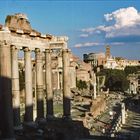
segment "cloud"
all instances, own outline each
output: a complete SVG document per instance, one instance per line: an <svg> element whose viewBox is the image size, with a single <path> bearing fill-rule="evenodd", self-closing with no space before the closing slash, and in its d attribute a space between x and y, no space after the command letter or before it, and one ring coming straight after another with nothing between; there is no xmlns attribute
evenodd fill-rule
<svg viewBox="0 0 140 140"><path fill-rule="evenodd" d="M79 43L74 45L74 48L80 48L87 47L100 46L104 46L108 44L108 43L100 42L86 42L84 43ZM112 42L110 43L109 44L109 45L114 46L118 46L126 44L123 42Z"/></svg>
<svg viewBox="0 0 140 140"><path fill-rule="evenodd" d="M82 29L81 30L81 31L89 34L96 33L100 33L100 31L104 31L105 27L104 25L101 26L93 27Z"/></svg>
<svg viewBox="0 0 140 140"><path fill-rule="evenodd" d="M74 48L81 48L88 47L101 46L109 45L114 46L120 46L126 44L123 42L112 42L108 44L107 43L99 42L101 43L97 42L88 42L84 43L79 43L74 45Z"/></svg>
<svg viewBox="0 0 140 140"><path fill-rule="evenodd" d="M90 28L81 29L82 33L83 32L91 33L95 31L95 28L94 27L90 27Z"/></svg>
<svg viewBox="0 0 140 140"><path fill-rule="evenodd" d="M102 44L103 43L93 42L85 42L87 43L83 43L75 44L74 48L75 46L75 48L88 47L97 46Z"/></svg>
<svg viewBox="0 0 140 140"><path fill-rule="evenodd" d="M126 44L123 42L112 42L110 43L109 44L109 45L114 46L120 46Z"/></svg>
<svg viewBox="0 0 140 140"><path fill-rule="evenodd" d="M80 37L85 38L89 36L88 34L81 34Z"/></svg>
<svg viewBox="0 0 140 140"><path fill-rule="evenodd" d="M110 38L121 37L138 36L140 36L140 12L139 12L133 7L130 7L126 8L122 8L111 13L106 14L104 15L105 21L105 25L101 25L96 27L92 27L83 29L81 31L86 33L87 34L99 34L104 33L106 39Z"/></svg>

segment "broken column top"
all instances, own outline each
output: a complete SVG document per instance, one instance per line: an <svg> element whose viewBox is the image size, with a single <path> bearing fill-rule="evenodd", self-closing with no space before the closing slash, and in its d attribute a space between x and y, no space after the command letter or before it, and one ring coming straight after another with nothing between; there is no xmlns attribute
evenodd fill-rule
<svg viewBox="0 0 140 140"><path fill-rule="evenodd" d="M30 42L34 42L34 40L39 41L44 41L51 42L51 45L60 44L64 44L66 47L67 49L67 45L66 42L68 41L68 37L66 36L56 36L49 34L41 34L43 33L36 31L38 30L33 29L29 21L27 16L25 15L27 14L17 13L16 14L10 15L7 16L5 21L5 25L0 25L0 32L3 33L3 31L8 33L14 37L18 37L18 38L20 37L25 40L25 39L29 38L33 41ZM39 43L43 44L42 42ZM25 36L24 37L24 38L21 37ZM18 41L17 41L18 43L20 42ZM59 45L58 45L59 47L61 46ZM11 39L10 40L11 42ZM15 40L14 41L15 43Z"/></svg>
<svg viewBox="0 0 140 140"><path fill-rule="evenodd" d="M5 28L5 27L9 29L9 31L11 31L13 33L22 34L20 35L24 34L34 37L38 37L42 38L46 39L44 38L51 39L52 37L52 35L48 34L45 35L32 28L27 16L26 15L26 14L21 13L17 13L13 15L8 15L6 18L5 22L5 26L2 27Z"/></svg>
<svg viewBox="0 0 140 140"><path fill-rule="evenodd" d="M32 31L32 28L28 19L26 15L21 13L19 13L12 15L8 15L6 18L5 22L5 26L7 26L7 27L16 29L25 30Z"/></svg>
<svg viewBox="0 0 140 140"><path fill-rule="evenodd" d="M18 16L16 17L24 19L28 20L27 15L22 13L16 13L15 16Z"/></svg>

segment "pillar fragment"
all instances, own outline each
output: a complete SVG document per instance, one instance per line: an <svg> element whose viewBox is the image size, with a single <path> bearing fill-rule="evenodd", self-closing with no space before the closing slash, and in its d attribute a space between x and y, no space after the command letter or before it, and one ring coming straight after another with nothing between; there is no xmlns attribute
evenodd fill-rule
<svg viewBox="0 0 140 140"><path fill-rule="evenodd" d="M45 118L44 117L44 104L43 99L44 101L43 97L44 99L43 90L43 63L42 52L40 52L40 49L36 49L35 51L36 63L36 87L37 103L37 119Z"/></svg>
<svg viewBox="0 0 140 140"><path fill-rule="evenodd" d="M96 99L97 95L96 81L96 73L95 75L94 71L91 71L91 83L93 87L93 99Z"/></svg>
<svg viewBox="0 0 140 140"><path fill-rule="evenodd" d="M24 52L25 66L25 121L28 122L34 121L33 120L33 100L32 85L32 69L31 54L31 50L30 52L29 48L24 48Z"/></svg>
<svg viewBox="0 0 140 140"><path fill-rule="evenodd" d="M46 49L45 52L45 56L46 70L46 95L47 99L46 97L47 102L46 100L47 104L47 112L46 110L47 114L47 117L52 117L53 115L53 97L52 82L52 77L51 62L51 50L50 49Z"/></svg>
<svg viewBox="0 0 140 140"><path fill-rule="evenodd" d="M71 106L70 102L71 98L70 91L70 82L69 78L70 78L69 70L70 64L69 51L68 49L64 49L62 50L62 54L63 70L63 116L67 118L69 118L71 115Z"/></svg>
<svg viewBox="0 0 140 140"><path fill-rule="evenodd" d="M0 127L1 135L2 139L14 139L13 121L13 117L12 100L12 93L11 76L11 54L10 45L5 41L0 41Z"/></svg>
<svg viewBox="0 0 140 140"><path fill-rule="evenodd" d="M12 46L11 49L11 57L12 61L11 59L12 69L12 89L13 101L12 99L13 103L13 112L14 126L19 126L21 122L20 121L20 96L19 81L19 77L18 62L18 49L14 46Z"/></svg>
<svg viewBox="0 0 140 140"><path fill-rule="evenodd" d="M122 124L125 124L125 104L123 102L121 105L121 114L122 120Z"/></svg>

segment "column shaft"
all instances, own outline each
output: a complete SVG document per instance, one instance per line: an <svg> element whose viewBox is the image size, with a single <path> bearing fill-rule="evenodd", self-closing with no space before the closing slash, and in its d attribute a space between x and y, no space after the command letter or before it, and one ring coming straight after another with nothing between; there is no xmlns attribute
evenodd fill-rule
<svg viewBox="0 0 140 140"><path fill-rule="evenodd" d="M41 53L39 49L36 49L36 86L37 100L37 119L45 118L44 117L44 106L43 97L44 99L43 90L43 66L42 51Z"/></svg>
<svg viewBox="0 0 140 140"><path fill-rule="evenodd" d="M25 95L26 93L25 98L25 121L28 122L33 121L33 100L32 85L32 66L31 57L31 53L29 49L27 48L25 48L24 51L25 67Z"/></svg>
<svg viewBox="0 0 140 140"><path fill-rule="evenodd" d="M11 76L11 56L10 45L9 45L5 42L0 42L0 126L1 134L2 138L8 139L12 138L10 139L14 138L13 122L13 118L12 101L12 93Z"/></svg>
<svg viewBox="0 0 140 140"><path fill-rule="evenodd" d="M94 94L94 99L96 99L97 92L96 83L96 76L94 72L93 75L93 82Z"/></svg>
<svg viewBox="0 0 140 140"><path fill-rule="evenodd" d="M63 69L63 116L66 117L70 117L71 113L70 114L71 109L71 105L70 102L71 98L70 93L70 82L69 77L70 79L69 69L70 65L69 50L67 49L63 49L62 53Z"/></svg>
<svg viewBox="0 0 140 140"><path fill-rule="evenodd" d="M58 76L57 81L57 89L60 89L60 81L59 70L57 70L57 78Z"/></svg>
<svg viewBox="0 0 140 140"><path fill-rule="evenodd" d="M45 54L46 68L46 86L47 100L47 114L48 118L49 116L53 116L53 98L52 83L52 77L51 62L51 51L48 49L47 48Z"/></svg>
<svg viewBox="0 0 140 140"><path fill-rule="evenodd" d="M94 92L94 97L92 98L96 99L96 83L93 84Z"/></svg>
<svg viewBox="0 0 140 140"><path fill-rule="evenodd" d="M125 124L125 118L126 120L125 115L125 104L123 102L121 105L121 113L122 117L121 115L122 119L122 124Z"/></svg>
<svg viewBox="0 0 140 140"><path fill-rule="evenodd" d="M13 103L13 111L14 115L13 113L14 117L14 126L19 126L20 124L20 98L19 83L19 78L18 63L18 50L14 47L16 46L12 46L11 51L11 57L12 61L11 59L12 65L12 87Z"/></svg>

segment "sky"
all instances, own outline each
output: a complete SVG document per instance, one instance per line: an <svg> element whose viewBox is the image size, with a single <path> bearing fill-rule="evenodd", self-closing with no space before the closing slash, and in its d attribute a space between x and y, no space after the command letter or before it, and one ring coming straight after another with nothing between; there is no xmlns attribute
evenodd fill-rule
<svg viewBox="0 0 140 140"><path fill-rule="evenodd" d="M83 54L88 53L92 53L105 52L105 46L110 44L111 48L111 52L112 56L116 56L123 57L129 59L135 59L140 60L140 0L74 0L28 0L0 0L0 23L3 24L7 15L11 15L17 13L25 13L30 21L32 28L37 30L45 34L50 34L58 36L69 36L68 46L72 51L76 55L83 59Z"/></svg>

